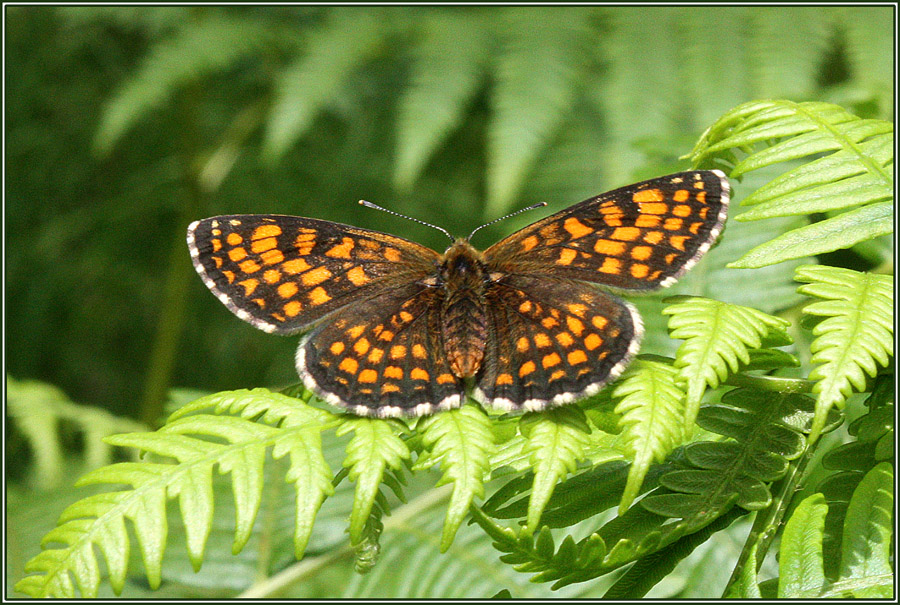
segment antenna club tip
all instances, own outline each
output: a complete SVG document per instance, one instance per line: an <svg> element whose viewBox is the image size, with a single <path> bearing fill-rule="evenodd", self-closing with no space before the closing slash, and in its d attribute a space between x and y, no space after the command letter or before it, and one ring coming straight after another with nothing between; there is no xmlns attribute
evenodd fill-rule
<svg viewBox="0 0 900 605"><path fill-rule="evenodd" d="M361 205L365 206L369 203L365 200L362 200L362 199L358 201L358 204Z"/></svg>

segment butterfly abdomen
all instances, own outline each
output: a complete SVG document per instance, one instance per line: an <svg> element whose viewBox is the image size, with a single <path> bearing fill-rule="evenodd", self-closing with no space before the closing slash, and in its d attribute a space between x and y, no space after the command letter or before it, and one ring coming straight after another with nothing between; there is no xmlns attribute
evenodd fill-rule
<svg viewBox="0 0 900 605"><path fill-rule="evenodd" d="M452 372L459 378L473 377L482 365L487 335L487 324L484 289L486 271L480 253L464 240L458 240L446 251L441 267L441 280L444 291L444 298L441 311L443 344Z"/></svg>

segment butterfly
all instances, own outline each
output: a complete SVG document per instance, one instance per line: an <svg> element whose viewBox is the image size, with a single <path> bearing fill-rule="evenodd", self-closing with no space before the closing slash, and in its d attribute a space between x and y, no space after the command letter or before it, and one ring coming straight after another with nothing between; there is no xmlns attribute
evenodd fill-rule
<svg viewBox="0 0 900 605"><path fill-rule="evenodd" d="M281 334L304 333L296 355L296 368L305 386L323 400L357 415L384 417L418 416L462 406L468 393L480 404L504 411L540 410L589 396L620 375L638 351L643 330L640 316L632 305L596 285L623 291L646 291L671 285L700 259L716 241L725 224L731 188L723 172L715 169L676 173L627 186L591 198L538 221L479 252L467 238L451 238L452 244L442 253L397 236L318 219L278 215L227 215L198 220L188 227L187 240L194 266L208 288L237 316L265 332Z"/></svg>

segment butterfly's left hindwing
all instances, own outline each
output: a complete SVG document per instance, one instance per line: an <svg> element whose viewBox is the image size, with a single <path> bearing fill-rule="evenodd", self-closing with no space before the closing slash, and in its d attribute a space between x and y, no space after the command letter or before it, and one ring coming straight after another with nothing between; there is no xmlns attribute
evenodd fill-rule
<svg viewBox="0 0 900 605"><path fill-rule="evenodd" d="M326 221L281 215L235 215L208 218L191 224L188 230L188 243L195 267L211 291L232 311L242 319L267 332L288 334L306 330L318 320L343 307L364 300L398 284L414 282L434 273L439 256L436 252L403 238Z"/></svg>

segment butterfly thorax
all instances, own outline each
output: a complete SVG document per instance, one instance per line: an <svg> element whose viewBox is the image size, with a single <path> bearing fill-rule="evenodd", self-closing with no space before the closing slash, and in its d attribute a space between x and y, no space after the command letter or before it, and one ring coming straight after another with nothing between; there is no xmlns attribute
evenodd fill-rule
<svg viewBox="0 0 900 605"><path fill-rule="evenodd" d="M474 376L481 366L484 355L487 327L484 292L488 273L481 253L471 246L467 239L459 239L444 253L439 272L443 296L441 319L441 326L443 345L452 371L459 379Z"/></svg>

